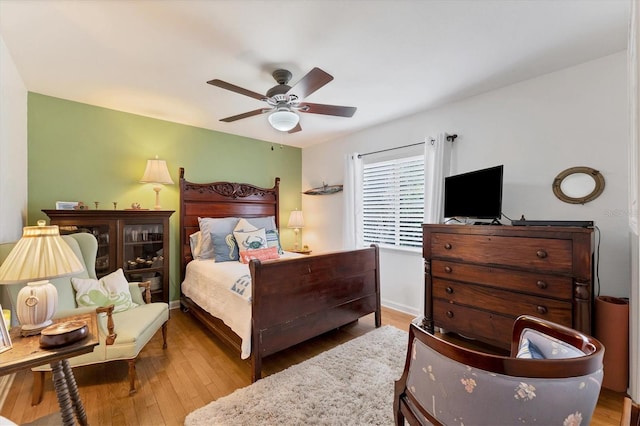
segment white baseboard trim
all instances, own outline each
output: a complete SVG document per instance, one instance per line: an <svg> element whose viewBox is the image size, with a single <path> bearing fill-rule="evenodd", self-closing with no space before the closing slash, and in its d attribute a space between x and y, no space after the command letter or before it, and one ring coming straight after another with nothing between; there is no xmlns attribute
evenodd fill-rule
<svg viewBox="0 0 640 426"><path fill-rule="evenodd" d="M416 316L422 315L422 312L416 308L403 305L385 300L381 300L381 305L388 308L405 313Z"/></svg>

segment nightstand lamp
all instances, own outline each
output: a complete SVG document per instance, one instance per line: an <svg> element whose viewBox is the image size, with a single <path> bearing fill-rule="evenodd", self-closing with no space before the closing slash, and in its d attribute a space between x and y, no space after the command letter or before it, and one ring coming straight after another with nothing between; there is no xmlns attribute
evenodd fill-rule
<svg viewBox="0 0 640 426"><path fill-rule="evenodd" d="M288 223L287 228L294 228L295 238L294 251L299 250L298 240L298 236L300 229L304 227L304 220L302 211L296 210L291 212Z"/></svg>
<svg viewBox="0 0 640 426"><path fill-rule="evenodd" d="M140 181L142 183L153 183L154 187L153 189L156 193L156 197L154 209L159 211L161 208L159 198L159 193L162 188L161 185L170 184L174 184L169 173L165 159L160 161L156 155L156 158L151 160L147 160L147 164L143 176Z"/></svg>
<svg viewBox="0 0 640 426"><path fill-rule="evenodd" d="M70 275L84 270L83 266L67 243L60 236L58 226L45 226L45 220L40 220L37 226L23 227L23 235L0 267L0 284L28 284L19 291L16 304L16 314L21 325L23 335L30 335L35 334L52 323L51 319L55 313L57 308L58 296L56 287L47 280Z"/></svg>

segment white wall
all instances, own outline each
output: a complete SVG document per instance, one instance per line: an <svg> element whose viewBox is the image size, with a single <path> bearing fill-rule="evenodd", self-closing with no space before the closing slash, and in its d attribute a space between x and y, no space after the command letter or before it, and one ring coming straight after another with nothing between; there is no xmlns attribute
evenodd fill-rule
<svg viewBox="0 0 640 426"><path fill-rule="evenodd" d="M27 201L27 91L3 40L0 36L0 242L17 240L21 235L23 225L26 221Z"/></svg>
<svg viewBox="0 0 640 426"><path fill-rule="evenodd" d="M452 173L458 173L504 163L503 213L514 220L525 214L527 219L541 219L594 220L601 232L599 272L602 294L623 297L629 297L630 286L629 239L627 229L627 148L628 128L626 70L626 51L616 54L387 123L331 142L303 149L303 189L319 186L323 180L330 184L342 183L344 155L351 152L367 152L419 142L440 132L458 133L452 152ZM381 255L382 304L414 314L422 312L423 278L421 256L411 253L383 251ZM302 241L316 251L340 249L342 241L342 194L326 196L303 196L305 223ZM551 185L556 175L563 170L575 166L588 166L601 171L607 183L604 192L598 199L584 205L566 204L554 197Z"/></svg>

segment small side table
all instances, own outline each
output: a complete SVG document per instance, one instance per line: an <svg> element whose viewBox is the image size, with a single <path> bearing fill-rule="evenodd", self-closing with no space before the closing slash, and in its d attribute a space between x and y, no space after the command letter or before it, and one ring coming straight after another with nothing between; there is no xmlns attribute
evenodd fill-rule
<svg viewBox="0 0 640 426"><path fill-rule="evenodd" d="M312 253L312 250L306 250L302 249L294 250L296 249L292 249L288 251L290 251L294 253L309 255Z"/></svg>
<svg viewBox="0 0 640 426"><path fill-rule="evenodd" d="M80 424L84 426L88 424L86 415L72 370L69 363L68 358L92 352L99 343L96 312L59 319L55 322L64 322L74 320L82 320L87 322L88 330L88 336L81 341L60 347L44 349L39 346L40 335L25 337L20 336L20 330L18 326L11 329L12 349L0 354L0 376L39 366L46 363L50 363L53 374L53 380L61 413L63 424L67 426L75 425L74 414Z"/></svg>

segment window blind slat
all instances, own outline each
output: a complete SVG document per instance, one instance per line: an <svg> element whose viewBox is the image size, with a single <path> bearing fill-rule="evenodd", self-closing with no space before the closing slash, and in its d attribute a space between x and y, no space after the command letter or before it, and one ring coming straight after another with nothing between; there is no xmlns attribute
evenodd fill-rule
<svg viewBox="0 0 640 426"><path fill-rule="evenodd" d="M422 247L422 225L424 214L424 156L409 157L368 164L364 165L363 176L363 226L364 242L409 247Z"/></svg>

